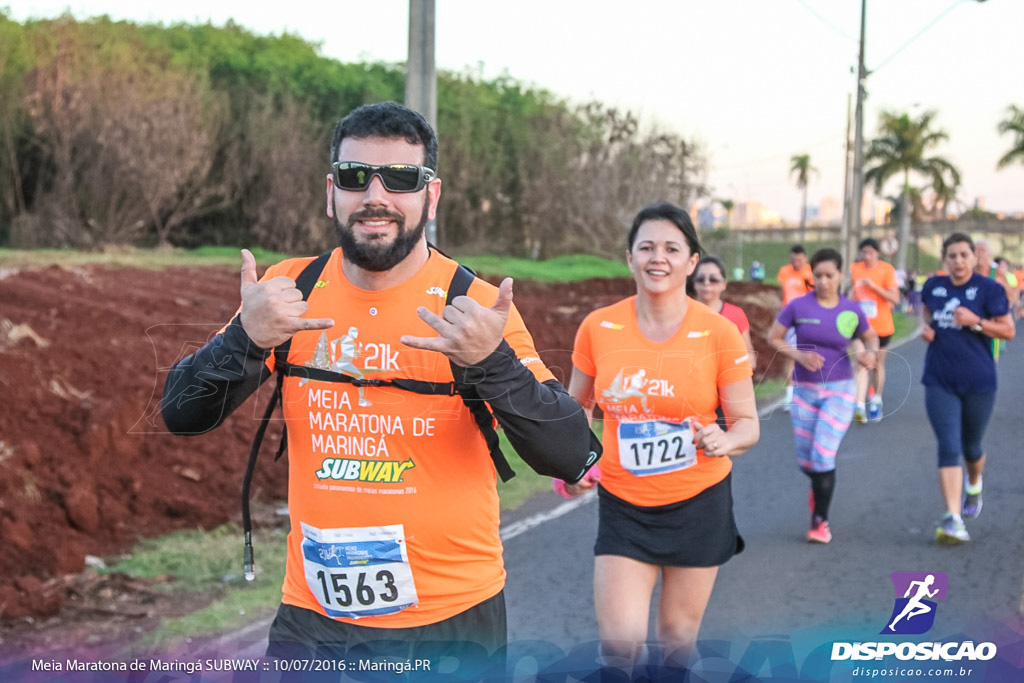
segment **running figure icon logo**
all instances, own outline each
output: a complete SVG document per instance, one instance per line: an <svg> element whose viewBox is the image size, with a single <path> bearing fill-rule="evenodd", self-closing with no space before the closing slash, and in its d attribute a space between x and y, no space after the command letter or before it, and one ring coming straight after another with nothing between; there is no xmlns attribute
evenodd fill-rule
<svg viewBox="0 0 1024 683"><path fill-rule="evenodd" d="M893 572L890 576L893 583L896 597L894 607L887 626L879 633L883 634L923 634L931 628L935 617L937 604L934 600L944 600L947 592L949 580L944 572Z"/></svg>
<svg viewBox="0 0 1024 683"><path fill-rule="evenodd" d="M602 392L603 399L609 403L620 403L631 397L640 398L642 409L647 412L647 396L643 389L651 381L646 378L646 370L641 368L635 374L624 375L624 368L620 370L609 387Z"/></svg>

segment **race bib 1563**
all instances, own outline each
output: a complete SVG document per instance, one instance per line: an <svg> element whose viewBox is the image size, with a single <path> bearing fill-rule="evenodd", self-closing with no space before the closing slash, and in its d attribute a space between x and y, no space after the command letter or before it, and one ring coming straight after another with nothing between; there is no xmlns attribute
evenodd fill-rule
<svg viewBox="0 0 1024 683"><path fill-rule="evenodd" d="M396 613L417 603L417 596L407 552L403 525L334 529L321 529L302 523L302 551L305 577L310 590L329 616L355 618Z"/></svg>

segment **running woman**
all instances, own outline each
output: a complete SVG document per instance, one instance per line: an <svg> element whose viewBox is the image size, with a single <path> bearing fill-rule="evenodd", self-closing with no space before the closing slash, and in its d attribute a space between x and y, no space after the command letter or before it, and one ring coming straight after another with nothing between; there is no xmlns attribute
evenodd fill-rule
<svg viewBox="0 0 1024 683"><path fill-rule="evenodd" d="M925 407L938 443L938 475L940 491L946 508L945 514L936 532L937 541L944 544L958 544L971 540L962 518L975 518L982 509L982 475L986 460L982 440L995 402L997 387L996 363L991 352L991 340L1012 340L1015 330L1005 290L999 283L977 272L977 256L971 238L963 233L952 233L943 243L943 263L947 274L930 278L922 288L922 338L929 343L925 358L922 382L925 388ZM966 479L960 463L961 454L966 466Z"/></svg>
<svg viewBox="0 0 1024 683"><path fill-rule="evenodd" d="M851 339L858 338L866 349L856 354L858 365L867 368L874 367L879 346L877 334L872 330L861 308L839 292L842 275L842 257L836 249L826 248L815 252L810 262L814 280L814 291L790 302L780 312L769 333L769 342L774 348L794 361L794 402L791 414L799 468L811 479L811 524L806 536L809 542L828 544L832 538L828 514L835 487L836 454L853 417L855 394L855 382L847 351ZM788 342L785 335L790 327L796 331L796 345Z"/></svg>
<svg viewBox="0 0 1024 683"><path fill-rule="evenodd" d="M723 301L721 297L727 287L726 269L721 259L713 255L704 255L699 262L693 279L695 284L697 300L734 323L741 334L750 356L751 368L756 367L756 356L750 333L750 323L744 311L736 305Z"/></svg>
<svg viewBox="0 0 1024 683"><path fill-rule="evenodd" d="M744 548L734 520L731 487L731 459L757 443L759 432L748 351L735 325L688 296L688 278L696 268L702 250L688 213L669 203L657 203L639 211L628 234L626 259L636 282L636 295L587 315L575 338L570 393L590 415L596 402L603 412L605 461L599 484L599 519L595 555L595 607L603 653L633 661L645 650L652 593L660 577L662 594L657 608L656 637L670 664L685 664L696 638L720 565ZM566 488L576 496L596 484L588 478ZM726 433L716 424L715 410L721 405L730 428ZM642 395L626 395L625 386Z"/></svg>

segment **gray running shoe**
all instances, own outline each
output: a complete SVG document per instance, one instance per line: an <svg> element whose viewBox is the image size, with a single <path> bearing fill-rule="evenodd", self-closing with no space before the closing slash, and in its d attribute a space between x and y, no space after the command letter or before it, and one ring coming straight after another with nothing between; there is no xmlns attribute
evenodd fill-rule
<svg viewBox="0 0 1024 683"><path fill-rule="evenodd" d="M963 521L958 515L948 514L943 518L942 522L936 530L936 539L940 544L953 545L957 545L969 541L970 537L966 529Z"/></svg>
<svg viewBox="0 0 1024 683"><path fill-rule="evenodd" d="M975 494L965 493L962 509L962 514L964 518L977 518L982 510L983 504L981 491Z"/></svg>

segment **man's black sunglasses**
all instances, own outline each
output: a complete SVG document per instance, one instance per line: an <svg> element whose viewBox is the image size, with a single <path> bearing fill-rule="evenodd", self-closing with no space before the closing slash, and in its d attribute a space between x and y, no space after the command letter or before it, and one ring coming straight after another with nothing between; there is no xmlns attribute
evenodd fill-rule
<svg viewBox="0 0 1024 683"><path fill-rule="evenodd" d="M378 176L387 190L396 193L418 192L437 175L433 169L422 166L406 164L394 164L378 166L358 162L340 161L332 164L334 183L339 189L357 191L367 189L374 175Z"/></svg>

